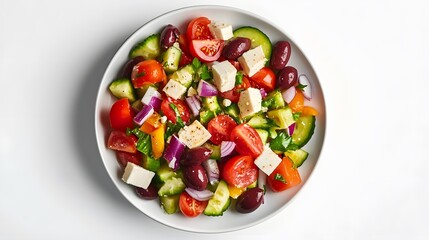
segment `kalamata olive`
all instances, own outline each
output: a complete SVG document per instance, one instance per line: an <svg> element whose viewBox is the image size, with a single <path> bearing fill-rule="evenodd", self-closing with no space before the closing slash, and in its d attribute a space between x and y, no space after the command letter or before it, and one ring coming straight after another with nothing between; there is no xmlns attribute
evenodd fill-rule
<svg viewBox="0 0 429 240"><path fill-rule="evenodd" d="M184 167L183 170L183 174L186 186L197 190L203 190L207 187L208 181L207 173L205 172L204 168L200 165L194 165L192 166Z"/></svg>
<svg viewBox="0 0 429 240"><path fill-rule="evenodd" d="M170 24L168 24L163 30L161 33L160 40L161 49L166 50L170 47L178 40L180 33L178 29L174 26Z"/></svg>
<svg viewBox="0 0 429 240"><path fill-rule="evenodd" d="M145 59L141 56L137 56L137 57L130 59L124 66L121 73L120 72L120 77L124 77L126 78L131 79L131 76L133 68L136 64L143 61Z"/></svg>
<svg viewBox="0 0 429 240"><path fill-rule="evenodd" d="M298 78L298 74L297 69L291 66L286 66L278 72L277 77L276 83L276 87L281 88L279 89L283 90L287 89L297 84Z"/></svg>
<svg viewBox="0 0 429 240"><path fill-rule="evenodd" d="M146 189L138 187L136 187L136 191L139 197L143 198L148 200L155 199L158 197L158 191L153 184L150 184L148 188Z"/></svg>
<svg viewBox="0 0 429 240"><path fill-rule="evenodd" d="M271 57L270 64L271 68L275 70L279 70L285 67L288 62L290 58L291 52L291 47L289 42L285 41L278 41L274 46L273 51Z"/></svg>
<svg viewBox="0 0 429 240"><path fill-rule="evenodd" d="M202 165L200 164L210 158L210 156L212 152L213 151L205 147L197 147L195 148L187 150L184 154L183 154L180 162L182 166Z"/></svg>
<svg viewBox="0 0 429 240"><path fill-rule="evenodd" d="M248 190L241 194L238 198L236 204L236 210L241 213L249 213L255 211L263 202L264 195L264 191L257 187Z"/></svg>
<svg viewBox="0 0 429 240"><path fill-rule="evenodd" d="M224 48L223 51L223 55L226 59L230 60L234 60L241 56L242 54L250 49L251 45L251 40L247 38L241 37L237 37L229 42Z"/></svg>

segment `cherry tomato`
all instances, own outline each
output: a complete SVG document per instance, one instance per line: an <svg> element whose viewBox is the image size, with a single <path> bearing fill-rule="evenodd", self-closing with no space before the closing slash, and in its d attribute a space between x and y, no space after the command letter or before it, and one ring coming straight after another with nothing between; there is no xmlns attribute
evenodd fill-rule
<svg viewBox="0 0 429 240"><path fill-rule="evenodd" d="M179 208L184 215L188 217L195 217L199 215L204 211L208 204L208 201L200 201L193 198L185 191L180 194L179 203Z"/></svg>
<svg viewBox="0 0 429 240"><path fill-rule="evenodd" d="M274 90L276 82L276 76L274 72L269 68L268 67L264 67L252 76L250 79L251 86L257 88L263 88L268 92Z"/></svg>
<svg viewBox="0 0 429 240"><path fill-rule="evenodd" d="M151 59L140 62L133 67L133 72L132 70L131 78L134 88L140 88L148 84L152 84L160 82L165 81L166 75L162 66L158 61Z"/></svg>
<svg viewBox="0 0 429 240"><path fill-rule="evenodd" d="M232 130L230 139L236 144L236 151L242 155L249 155L254 158L258 157L262 153L263 149L263 144L261 139L259 135L256 130L247 124L239 124Z"/></svg>
<svg viewBox="0 0 429 240"><path fill-rule="evenodd" d="M254 163L253 157L240 155L230 159L224 164L222 173L222 177L229 185L240 188L248 186L256 181L258 177L258 167Z"/></svg>
<svg viewBox="0 0 429 240"><path fill-rule="evenodd" d="M122 167L126 167L127 163L129 162L133 163L137 165L141 165L142 155L140 152L132 153L120 151L117 151L116 154L118 161Z"/></svg>
<svg viewBox="0 0 429 240"><path fill-rule="evenodd" d="M267 185L275 192L280 192L297 185L301 183L301 180L300 175L297 169L293 167L293 163L292 162L288 157L284 157L281 162L277 167L267 178Z"/></svg>
<svg viewBox="0 0 429 240"><path fill-rule="evenodd" d="M208 124L208 129L207 129L210 133L212 135L210 139L211 142L217 145L221 144L222 141L229 141L230 139L230 135L232 131L237 125L236 123L230 116L226 115L218 115L218 116L212 119Z"/></svg>
<svg viewBox="0 0 429 240"><path fill-rule="evenodd" d="M128 128L133 128L134 124L133 120L134 114L127 98L124 98L117 100L112 106L110 110L110 121L111 127L115 129L124 131Z"/></svg>
<svg viewBox="0 0 429 240"><path fill-rule="evenodd" d="M161 105L161 110L167 118L169 120L174 123L176 123L176 114L175 112L170 106L171 103L175 105L177 108L184 123L186 124L189 122L190 118L190 111L185 102L179 99L175 99L168 97L163 100L163 101Z"/></svg>
<svg viewBox="0 0 429 240"><path fill-rule="evenodd" d="M199 17L194 19L188 24L187 29L187 38L188 40L203 39L213 39L213 37L210 31L209 26L211 22L208 18L204 17Z"/></svg>
<svg viewBox="0 0 429 240"><path fill-rule="evenodd" d="M108 144L108 148L115 150L120 151L131 153L137 153L136 144L138 140L134 135L127 135L125 132L117 130L113 130L110 134L109 136L107 146Z"/></svg>
<svg viewBox="0 0 429 240"><path fill-rule="evenodd" d="M243 76L241 84L234 87L233 89L222 93L221 91L220 96L222 97L230 100L233 102L238 102L240 94L241 91L246 89L250 87L250 83L247 77Z"/></svg>
<svg viewBox="0 0 429 240"><path fill-rule="evenodd" d="M218 60L221 55L222 50L224 45L224 41L222 40L217 39L214 39L210 40L192 40L190 46L190 52L193 57L197 57L200 61L205 62L210 62Z"/></svg>

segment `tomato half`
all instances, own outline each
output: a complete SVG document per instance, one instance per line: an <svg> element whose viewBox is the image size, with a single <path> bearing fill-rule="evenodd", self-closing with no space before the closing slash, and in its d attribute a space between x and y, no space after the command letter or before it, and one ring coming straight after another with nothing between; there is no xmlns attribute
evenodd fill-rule
<svg viewBox="0 0 429 240"><path fill-rule="evenodd" d="M258 176L258 167L254 163L253 157L240 155L230 159L224 164L222 173L222 177L228 184L232 186L241 188L242 187L246 187L253 183L257 180Z"/></svg>
<svg viewBox="0 0 429 240"><path fill-rule="evenodd" d="M162 66L158 61L151 59L140 62L133 67L133 72L132 70L131 78L134 88L140 88L146 85L150 84L154 84L160 82L165 81L166 75Z"/></svg>
<svg viewBox="0 0 429 240"><path fill-rule="evenodd" d="M243 76L241 84L234 87L233 89L222 93L222 92L220 93L221 97L231 100L233 102L237 102L239 101L240 93L241 91L246 89L250 87L250 83L247 77Z"/></svg>
<svg viewBox="0 0 429 240"><path fill-rule="evenodd" d="M205 62L210 62L218 60L221 55L222 50L224 45L224 41L222 40L217 39L214 39L210 40L192 40L190 44L190 52L193 57L197 57L200 61Z"/></svg>
<svg viewBox="0 0 429 240"><path fill-rule="evenodd" d="M162 101L161 108L161 110L167 118L169 120L174 123L176 123L176 114L175 112L170 106L171 103L174 104L177 108L184 123L186 124L189 122L190 118L190 111L188 107L185 102L179 99L175 99L168 97Z"/></svg>
<svg viewBox="0 0 429 240"><path fill-rule="evenodd" d="M236 123L230 116L226 115L219 115L209 121L207 129L210 133L212 135L210 139L211 142L217 145L221 144L222 141L229 141L230 139L230 135L232 131L237 125Z"/></svg>
<svg viewBox="0 0 429 240"><path fill-rule="evenodd" d="M276 82L276 76L274 72L269 68L268 67L264 67L253 75L250 79L250 84L251 82L252 87L259 88L263 88L268 92L274 90Z"/></svg>
<svg viewBox="0 0 429 240"><path fill-rule="evenodd" d="M122 167L126 167L127 163L129 162L133 163L137 165L141 165L142 155L140 152L132 153L121 151L116 151L116 154L118 161Z"/></svg>
<svg viewBox="0 0 429 240"><path fill-rule="evenodd" d="M199 17L194 19L188 24L187 29L186 35L188 40L203 39L213 39L213 37L210 31L209 26L211 22L208 18L204 17Z"/></svg>
<svg viewBox="0 0 429 240"><path fill-rule="evenodd" d="M179 208L184 215L188 217L195 217L199 215L204 211L208 204L208 201L200 201L193 198L185 191L180 194L179 203Z"/></svg>
<svg viewBox="0 0 429 240"><path fill-rule="evenodd" d="M112 105L112 106L109 114L111 127L115 129L124 131L128 128L133 128L134 124L133 120L134 114L127 98L123 98L118 100Z"/></svg>
<svg viewBox="0 0 429 240"><path fill-rule="evenodd" d="M277 167L267 178L267 185L275 192L280 192L297 185L301 183L301 179L298 170L294 167L292 162L288 157L284 157L281 162Z"/></svg>
<svg viewBox="0 0 429 240"><path fill-rule="evenodd" d="M113 130L110 134L109 136L107 146L108 144L108 148L115 150L120 151L131 153L137 153L136 144L138 140L136 136L132 135L127 135L125 132L117 130Z"/></svg>
<svg viewBox="0 0 429 240"><path fill-rule="evenodd" d="M236 145L236 151L242 155L249 155L254 158L258 157L262 153L263 149L263 144L261 139L259 135L256 130L247 124L240 124L233 129L231 133L231 139Z"/></svg>

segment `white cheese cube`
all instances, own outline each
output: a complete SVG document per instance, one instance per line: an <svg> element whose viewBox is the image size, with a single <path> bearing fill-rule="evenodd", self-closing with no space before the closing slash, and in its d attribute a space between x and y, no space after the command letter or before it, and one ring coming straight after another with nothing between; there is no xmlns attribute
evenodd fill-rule
<svg viewBox="0 0 429 240"><path fill-rule="evenodd" d="M201 146L203 144L211 138L211 134L205 128L197 119L193 123L188 126L183 127L178 133L179 138L181 142L185 144L190 149Z"/></svg>
<svg viewBox="0 0 429 240"><path fill-rule="evenodd" d="M209 24L209 27L210 31L215 38L218 39L224 40L228 40L233 37L233 32L232 25L230 24L214 22L213 22Z"/></svg>
<svg viewBox="0 0 429 240"><path fill-rule="evenodd" d="M234 88L235 84L235 79L237 71L237 70L229 61L225 60L225 61L215 64L212 66L213 76L214 83L220 92L225 92L230 90Z"/></svg>
<svg viewBox="0 0 429 240"><path fill-rule="evenodd" d="M262 98L260 92L260 90L251 87L241 92L239 97L238 106L240 111L240 115L243 119L244 118L260 111L261 111L262 107L261 108Z"/></svg>
<svg viewBox="0 0 429 240"><path fill-rule="evenodd" d="M275 170L277 166L281 163L282 159L275 153L266 145L265 144L263 152L254 160L255 165L266 174L269 175Z"/></svg>
<svg viewBox="0 0 429 240"><path fill-rule="evenodd" d="M244 53L238 59L238 61L243 69L244 73L250 77L252 76L257 72L264 67L267 60L265 56L263 51L262 46L258 46L258 47L251 49Z"/></svg>
<svg viewBox="0 0 429 240"><path fill-rule="evenodd" d="M163 89L164 92L169 96L175 99L177 99L181 98L186 91L187 89L186 87L182 85L178 82L172 79L170 79Z"/></svg>
<svg viewBox="0 0 429 240"><path fill-rule="evenodd" d="M130 162L128 162L125 168L124 173L122 177L122 180L126 183L134 186L139 187L146 189L147 189L151 181L155 174L155 173L144 168L140 166Z"/></svg>
<svg viewBox="0 0 429 240"><path fill-rule="evenodd" d="M147 105L149 105L151 101L152 97L155 97L159 99L163 99L162 98L161 94L157 91L157 89L151 86L149 86L144 95L141 101L143 103Z"/></svg>

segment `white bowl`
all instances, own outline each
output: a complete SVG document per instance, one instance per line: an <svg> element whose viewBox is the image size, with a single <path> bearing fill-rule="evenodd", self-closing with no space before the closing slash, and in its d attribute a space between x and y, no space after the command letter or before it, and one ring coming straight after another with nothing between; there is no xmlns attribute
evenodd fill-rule
<svg viewBox="0 0 429 240"><path fill-rule="evenodd" d="M106 70L100 85L96 102L95 122L96 136L99 149L105 167L113 182L126 199L139 210L151 218L161 223L174 228L187 231L203 233L215 233L233 231L249 227L262 222L283 210L307 181L315 167L321 151L325 134L326 119L324 98L319 81L310 63L294 42L274 24L255 14L231 7L215 6L196 6L175 10L162 15L148 22L131 35L122 45L112 59ZM203 215L193 218L188 218L178 213L171 215L166 214L160 207L159 201L155 200L150 201L139 198L136 194L133 187L124 183L121 179L121 172L114 152L106 147L107 138L110 132L109 119L109 110L115 99L111 95L108 90L108 86L115 78L127 60L130 49L137 43L151 34L160 32L164 26L171 23L183 31L190 20L200 16L205 16L212 20L231 23L235 29L240 26L253 26L260 29L267 34L273 43L279 40L288 40L292 47L292 54L288 64L297 68L300 75L305 73L312 83L313 97L310 104L318 109L319 115L317 116L315 133L309 143L304 147L310 154L308 159L299 169L303 184L280 193L274 193L268 190L265 199L265 203L252 213L242 215L231 208L220 217L210 217Z"/></svg>

